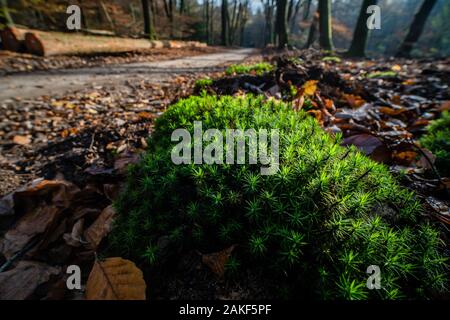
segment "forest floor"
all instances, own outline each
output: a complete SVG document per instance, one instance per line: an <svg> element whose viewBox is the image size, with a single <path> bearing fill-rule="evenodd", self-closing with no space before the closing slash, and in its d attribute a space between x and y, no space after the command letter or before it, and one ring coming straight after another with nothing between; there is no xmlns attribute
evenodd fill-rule
<svg viewBox="0 0 450 320"><path fill-rule="evenodd" d="M101 152L112 153L117 149L121 152L130 147L142 146L151 126L152 119L165 109L170 102L187 94L192 88L196 79L212 74L223 71L226 65L242 62L251 56L255 56L257 52L249 49L231 50L220 50L216 48L209 48L209 53L192 55L193 49L176 51L166 50L160 61L145 61L144 58L154 60L156 55L148 56L139 56L140 62L126 61L113 57L89 67L58 68L46 71L42 70L23 73L14 73L0 78L0 151L0 171L4 177L0 190L0 196L41 175L49 177L49 167L53 167L55 162L64 162L65 171L75 178L80 174L70 169L74 166L86 167L76 161L73 165L69 159L91 157L90 164L96 163L98 155L87 155L94 149ZM30 62L26 59L22 62L26 64ZM139 132L138 137L132 132ZM184 53L185 57L179 57Z"/></svg>
<svg viewBox="0 0 450 320"><path fill-rule="evenodd" d="M195 80L208 76L216 80L206 90L216 95L252 93L292 102L293 108L304 109L318 120L325 130L343 133L345 145L354 144L374 160L387 164L395 175L403 171L401 183L416 191L426 208L424 215L438 222L447 232L450 219L448 191L450 179L437 175L433 155L416 143L428 123L443 111L450 109L450 60L348 60L341 57L328 57L314 50L289 52L285 55L270 53L262 55L255 51L244 49L219 52L161 62L144 62L67 70L43 71L12 75L0 79L0 173L2 177L0 207L0 232L8 230L0 244L0 297L59 299L64 298L81 298L83 294L65 290L65 265L76 264L82 267L85 282L101 243L110 229L113 214L110 205L122 186L127 164L136 162L147 146L146 139L152 131L153 121L173 102L194 92ZM173 273L151 278L147 296L156 299L247 299L270 298L271 294L263 289L264 280L247 273L236 282L227 282L214 276L204 262L222 256L184 252ZM224 66L229 64L266 59L277 65L275 71L262 75L253 74L224 76ZM310 97L311 105L305 105L305 90Z"/></svg>

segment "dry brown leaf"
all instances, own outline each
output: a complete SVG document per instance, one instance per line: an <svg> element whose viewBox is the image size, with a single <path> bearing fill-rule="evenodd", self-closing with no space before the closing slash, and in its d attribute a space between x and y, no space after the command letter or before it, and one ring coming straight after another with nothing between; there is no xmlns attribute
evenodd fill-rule
<svg viewBox="0 0 450 320"><path fill-rule="evenodd" d="M394 151L392 155L393 158L398 162L404 165L409 165L416 159L418 155L416 152L412 151L403 151L397 152L399 151Z"/></svg>
<svg viewBox="0 0 450 320"><path fill-rule="evenodd" d="M86 299L91 300L145 300L146 285L143 276L142 272L133 262L117 257L108 258L103 261L96 261L89 276L86 287Z"/></svg>
<svg viewBox="0 0 450 320"><path fill-rule="evenodd" d="M353 108L358 108L362 106L367 102L361 97L357 95L349 94L343 94L343 97L348 104Z"/></svg>
<svg viewBox="0 0 450 320"><path fill-rule="evenodd" d="M13 143L20 145L27 145L31 143L31 139L27 136L23 136L17 135L13 137Z"/></svg>
<svg viewBox="0 0 450 320"><path fill-rule="evenodd" d="M382 113L387 115L394 116L398 115L408 110L404 108L393 109L395 108L385 107L381 107L377 110Z"/></svg>
<svg viewBox="0 0 450 320"><path fill-rule="evenodd" d="M100 215L94 223L84 232L84 236L86 240L90 243L91 248L95 250L98 246L103 238L111 231L114 218L116 213L112 204L103 210Z"/></svg>
<svg viewBox="0 0 450 320"><path fill-rule="evenodd" d="M437 109L442 112L445 111L450 111L450 101L446 101L444 102L443 102L439 108Z"/></svg>
<svg viewBox="0 0 450 320"><path fill-rule="evenodd" d="M0 252L7 258L9 258L19 251L36 236L45 233L55 220L61 211L61 209L54 206L43 206L37 208L20 219L16 226L6 232L5 236L0 241Z"/></svg>
<svg viewBox="0 0 450 320"><path fill-rule="evenodd" d="M236 245L232 245L232 246L226 249L219 252L208 254L202 254L202 261L205 265L209 267L212 272L222 278L225 272L225 266L233 251Z"/></svg>
<svg viewBox="0 0 450 320"><path fill-rule="evenodd" d="M33 293L37 287L49 281L52 276L58 275L61 271L59 268L52 267L43 263L32 261L20 261L17 266L13 269L0 273L0 300L23 300L29 298Z"/></svg>

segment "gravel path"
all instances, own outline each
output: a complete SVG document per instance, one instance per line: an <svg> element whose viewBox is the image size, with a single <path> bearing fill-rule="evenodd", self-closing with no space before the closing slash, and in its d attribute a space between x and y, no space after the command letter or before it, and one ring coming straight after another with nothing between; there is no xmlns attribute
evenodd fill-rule
<svg viewBox="0 0 450 320"><path fill-rule="evenodd" d="M176 59L167 61L138 63L89 68L56 70L52 71L42 71L24 74L9 75L0 78L0 102L10 99L16 98L27 99L45 95L49 95L62 94L89 86L96 85L101 85L122 84L128 81L143 79L152 81L158 83L178 74L186 74L200 72L213 72L220 69L220 65L239 62L256 52L252 49L225 50L224 52Z"/></svg>

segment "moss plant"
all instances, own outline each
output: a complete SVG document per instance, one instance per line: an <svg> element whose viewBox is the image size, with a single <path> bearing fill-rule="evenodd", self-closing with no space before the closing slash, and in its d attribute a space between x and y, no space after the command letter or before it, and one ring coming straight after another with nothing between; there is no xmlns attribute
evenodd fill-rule
<svg viewBox="0 0 450 320"><path fill-rule="evenodd" d="M270 64L265 62L261 62L261 63L252 64L248 65L244 64L232 65L227 68L225 72L228 75L239 74L243 74L256 73L256 75L261 75L267 72L269 72L273 70L273 66Z"/></svg>
<svg viewBox="0 0 450 320"><path fill-rule="evenodd" d="M450 176L450 114L448 111L444 111L439 119L431 122L427 129L427 134L423 136L421 140L420 139L422 145L432 151L436 158L436 165L438 169L442 174L446 176Z"/></svg>
<svg viewBox="0 0 450 320"><path fill-rule="evenodd" d="M112 244L120 254L155 267L162 267L164 260L158 250L161 239L167 239L173 248L211 252L219 251L234 244L238 244L226 266L226 275L239 275L239 270L251 270L264 275L276 286L290 288L288 297L305 296L323 299L362 299L373 298L386 299L426 297L436 293L447 292L447 261L440 253L442 244L436 229L421 220L419 204L412 193L400 187L385 167L372 161L353 148L340 147L340 136L332 137L321 129L314 118L303 112L293 111L290 105L272 100L266 101L261 97L243 96L235 98L229 96L219 97L205 96L192 97L179 101L157 120L154 133L149 142L149 150L138 165L130 166L127 185L116 204L119 214L112 236ZM173 129L184 128L193 132L193 121L202 121L203 128L279 129L280 135L280 169L275 175L260 175L259 165L175 165L171 162L170 153L174 143L170 141ZM381 268L381 290L369 290L365 284L369 276L366 271L371 264ZM387 215L394 208L396 215Z"/></svg>
<svg viewBox="0 0 450 320"><path fill-rule="evenodd" d="M212 85L213 84L213 80L209 78L202 78L204 79L199 79L195 81L195 88L198 90L200 90Z"/></svg>
<svg viewBox="0 0 450 320"><path fill-rule="evenodd" d="M397 75L397 73L393 71L378 71L370 73L367 76L368 79L383 78L389 78L396 77Z"/></svg>

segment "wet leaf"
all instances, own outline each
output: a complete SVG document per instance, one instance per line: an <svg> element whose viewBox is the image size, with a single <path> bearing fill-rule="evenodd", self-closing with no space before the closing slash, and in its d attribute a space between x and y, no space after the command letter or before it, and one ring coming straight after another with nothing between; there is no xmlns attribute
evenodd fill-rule
<svg viewBox="0 0 450 320"><path fill-rule="evenodd" d="M354 135L344 139L342 143L343 146L351 145L355 145L359 149L369 156L374 160L380 162L387 162L391 157L389 150L383 142L375 136L367 134L357 134L359 135Z"/></svg>
<svg viewBox="0 0 450 320"><path fill-rule="evenodd" d="M52 267L44 263L33 261L20 261L15 268L5 272L0 273L0 300L23 300L29 298L39 286L49 281L51 277L60 274L60 268Z"/></svg>

